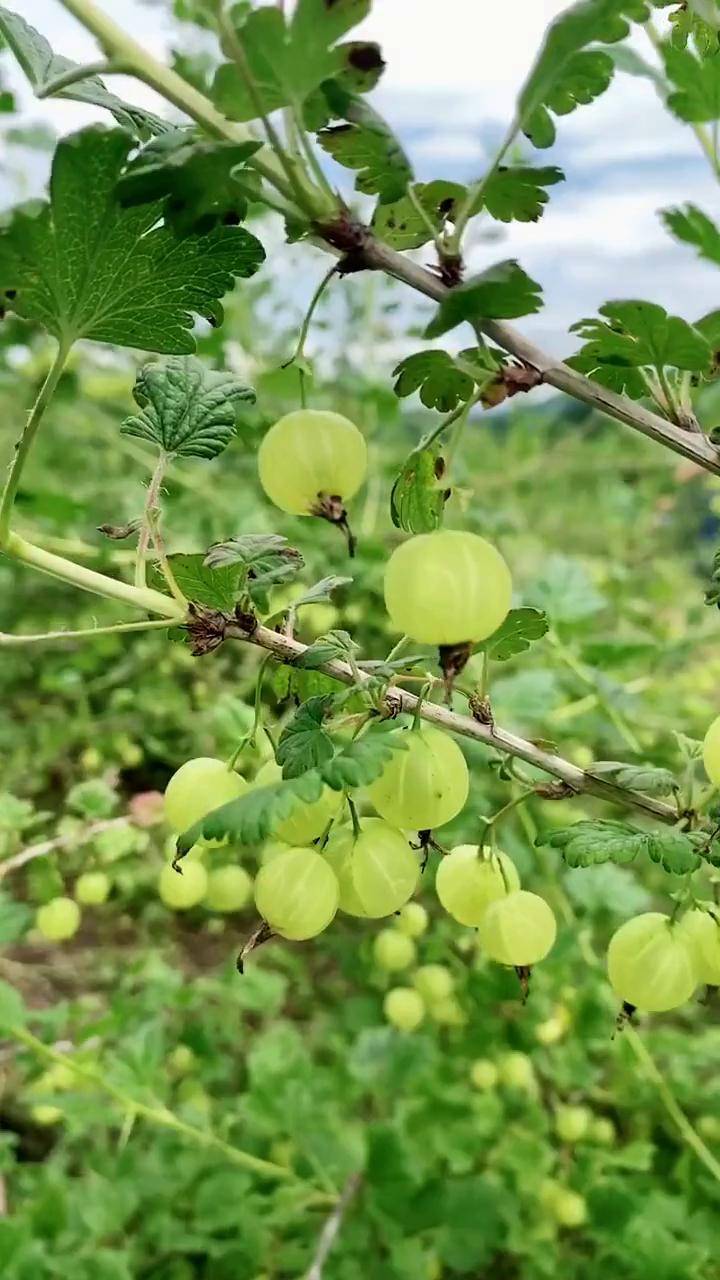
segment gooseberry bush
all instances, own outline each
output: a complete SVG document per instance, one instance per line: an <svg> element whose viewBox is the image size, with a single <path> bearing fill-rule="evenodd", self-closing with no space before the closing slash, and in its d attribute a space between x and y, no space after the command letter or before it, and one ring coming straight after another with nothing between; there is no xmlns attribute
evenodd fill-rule
<svg viewBox="0 0 720 1280"><path fill-rule="evenodd" d="M507 323L541 311L543 289L515 260L496 260L491 234L481 240L484 268L471 272L468 234L541 218L564 173L542 161L565 117L610 90L617 64L660 86L668 111L694 131L716 170L720 7L660 0L579 0L554 20L521 87L507 133L475 182L418 181L403 145L369 100L385 69L380 47L354 29L370 15L370 0L303 0L275 7L196 0L176 6L181 17L212 37L213 65L180 54L161 64L95 0L58 0L98 42L98 60L79 67L54 50L25 15L0 6L0 33L39 98L71 98L97 108L100 121L60 139L51 160L47 197L12 209L0 228L0 294L11 335L31 334L49 367L16 442L0 504L0 547L6 560L129 612L122 619L2 637L41 670L41 645L97 646L110 637L165 633L179 680L203 683L218 651L257 657L225 755L203 740L164 783L162 819L170 835L151 884L169 920L238 918L237 964L252 992L257 948L268 943L285 956L355 919L387 1026L404 1044L425 1034L465 1035L473 1014L460 968L442 963L432 938L449 937L466 966L498 967L486 1015L523 1017L536 966L568 945L578 924L551 871L622 868L637 860L657 870L657 903L641 902L609 937L604 1034L618 1030L642 1054L631 1019L640 1014L667 1014L720 984L719 864L720 717L703 724L704 742L682 720L657 761L604 685L563 646L562 621L594 612L590 588L536 587L518 577L490 502L474 511L457 476L481 423L517 397L531 406L548 386L643 437L714 477L720 470L711 410L720 343L720 311L685 320L650 300L614 299L572 326L577 350L559 363ZM121 513L108 509L99 528L108 546L91 569L67 540L28 532L25 466L41 457L64 386L90 344L132 353L134 388L114 409L115 449L134 448L154 462L144 491L125 484ZM357 394L352 418L323 390L305 350L321 307L345 278L349 292L386 277L425 300L423 347L397 361L378 343L386 396L379 415ZM322 252L327 260L278 376L287 403L277 415L267 377L254 388L224 336L225 312L246 289L254 307L281 234L312 273ZM558 718L553 741L505 729L496 713L495 682L503 663L533 663L546 647L571 669L592 705ZM86 927L101 928L114 901L130 902L119 855L49 878L37 895L35 933L63 953ZM200 486L210 509L241 446L249 452L261 521L247 527L228 496L221 540L198 518L193 546L179 551L167 497L173 485ZM502 1090L540 1107L541 1086L527 1054L476 1042L463 1074L479 1101ZM554 1131L565 1148L613 1146L614 1121L570 1100L554 1107ZM718 266L720 232L706 213L688 204L661 213L669 235ZM554 1231L582 1230L587 1201L556 1168L536 1196ZM567 724L597 707L607 711L628 749L624 760L597 759ZM367 651L353 576L357 563L372 580L373 608L383 608L384 649ZM116 97L105 81L119 72L154 90L166 106L156 115ZM570 1013L560 990L533 1035L547 1050L568 1036ZM364 493L388 515L380 552L363 561ZM389 479L374 457L386 404L402 457ZM0 1018L22 1044L40 1051L10 990ZM45 1080L35 1107L38 1124L56 1124L56 1082ZM394 403L418 395L417 436L406 442ZM477 1266L483 1253L453 1244L444 1261L461 1272ZM476 803L477 777L491 778L501 802L491 814ZM656 64L640 60L631 41L645 28L655 47ZM260 1176L277 1177L283 1162L250 1156L244 1164ZM539 831L528 812L539 801L560 816ZM504 838L513 818L523 823L524 854ZM324 624L308 637L302 621L320 609ZM716 562L706 602L718 602ZM588 944L582 959L591 974L596 958Z"/></svg>

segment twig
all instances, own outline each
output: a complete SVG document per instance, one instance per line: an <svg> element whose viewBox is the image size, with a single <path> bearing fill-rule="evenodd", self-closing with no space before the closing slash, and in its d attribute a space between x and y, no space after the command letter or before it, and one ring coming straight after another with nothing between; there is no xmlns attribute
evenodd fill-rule
<svg viewBox="0 0 720 1280"><path fill-rule="evenodd" d="M337 1204L326 1220L319 1237L312 1263L303 1280L322 1280L324 1266L340 1231L346 1212L361 1186L362 1178L361 1174L356 1172L349 1176L344 1186Z"/></svg>
<svg viewBox="0 0 720 1280"><path fill-rule="evenodd" d="M27 847L16 854L0 863L0 881L9 873L21 867L34 859L68 847L75 847L87 843L104 831L124 826L131 825L131 819L126 816L110 819L100 820L81 831L52 838Z"/></svg>
<svg viewBox="0 0 720 1280"><path fill-rule="evenodd" d="M590 794L608 802L635 809L656 820L672 826L677 822L677 813L674 807L596 776L565 759L495 725L491 726L435 703L423 702L419 717L449 731L481 742L504 754L519 758L568 784L574 792ZM309 647L259 624L251 634L238 623L230 622L224 632L227 638L245 641L272 653L283 663L293 665ZM349 663L334 659L317 668L344 685L362 684L372 677L359 670L353 671ZM414 714L419 702L418 696L392 685L386 695L386 702L393 711Z"/></svg>

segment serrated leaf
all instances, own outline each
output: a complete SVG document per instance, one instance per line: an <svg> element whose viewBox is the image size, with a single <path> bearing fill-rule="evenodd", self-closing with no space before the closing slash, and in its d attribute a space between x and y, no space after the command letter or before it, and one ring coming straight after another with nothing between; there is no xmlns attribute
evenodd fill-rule
<svg viewBox="0 0 720 1280"><path fill-rule="evenodd" d="M428 661L427 654L410 654L388 660L363 660L358 663L359 668L364 672L377 676L391 678L395 673L409 671L420 664L427 665Z"/></svg>
<svg viewBox="0 0 720 1280"><path fill-rule="evenodd" d="M51 81L80 66L71 60L54 53L48 41L19 14L0 6L0 32L15 56L36 95L42 95ZM171 128L165 121L145 110L127 103L109 91L99 76L89 76L70 85L51 96L76 101L108 109L121 127L129 129L141 138L163 133Z"/></svg>
<svg viewBox="0 0 720 1280"><path fill-rule="evenodd" d="M531 279L515 260L505 260L494 265L449 291L440 304L436 315L424 331L427 338L436 338L465 321L479 321L483 319L508 319L535 313L541 309L541 286Z"/></svg>
<svg viewBox="0 0 720 1280"><path fill-rule="evenodd" d="M591 318L576 322L570 329L587 340L570 364L597 377L608 371L649 368L662 369L669 367L696 372L708 371L712 360L711 346L703 333L680 317L669 315L660 305L644 301L609 301L599 309L603 320ZM635 374L636 381L622 375L629 394L637 397L648 392L642 378Z"/></svg>
<svg viewBox="0 0 720 1280"><path fill-rule="evenodd" d="M637 831L625 823L611 820L588 820L544 834L537 842L559 849L566 863L571 867L589 866L610 861L622 865L630 862L645 849L645 833Z"/></svg>
<svg viewBox="0 0 720 1280"><path fill-rule="evenodd" d="M306 669L316 669L333 660L342 660L347 661L348 657L358 651L358 646L346 630L332 630L326 634L319 637L296 659L294 666Z"/></svg>
<svg viewBox="0 0 720 1280"><path fill-rule="evenodd" d="M701 859L688 835L678 831L669 830L647 833L647 851L652 861L660 864L669 874L684 875L697 869L700 865Z"/></svg>
<svg viewBox="0 0 720 1280"><path fill-rule="evenodd" d="M311 698L299 707L284 729L279 740L276 756L278 764L282 766L284 779L295 778L323 764L333 756L335 748L332 739L323 726L333 700L325 695Z"/></svg>
<svg viewBox="0 0 720 1280"><path fill-rule="evenodd" d="M701 863L690 836L678 831L640 831L625 823L609 820L583 821L541 837L538 842L558 848L567 864L574 867L594 865L610 861L622 865L631 861L640 854L645 854L671 874L684 874L697 868Z"/></svg>
<svg viewBox="0 0 720 1280"><path fill-rule="evenodd" d="M406 748L405 744L392 738L387 734L369 732L363 737L348 743L327 762L322 765L320 771L326 784L335 790L344 790L367 786L381 774L394 751Z"/></svg>
<svg viewBox="0 0 720 1280"><path fill-rule="evenodd" d="M204 563L210 568L234 565L241 567L243 580L253 601L259 608L266 609L266 593L271 586L292 581L305 566L301 553L288 544L284 536L272 534L248 534L214 545L205 556Z"/></svg>
<svg viewBox="0 0 720 1280"><path fill-rule="evenodd" d="M695 247L701 257L720 265L720 231L714 222L696 206L690 203L682 207L669 208L661 211L661 217L668 230L678 239Z"/></svg>
<svg viewBox="0 0 720 1280"><path fill-rule="evenodd" d="M187 356L161 361L149 361L137 374L133 396L142 413L126 418L121 426L121 433L146 440L169 454L184 457L213 458L223 451L235 433L235 404L241 401L255 403L255 392L229 372L213 370L196 358Z"/></svg>
<svg viewBox="0 0 720 1280"><path fill-rule="evenodd" d="M302 112L305 129L314 133L327 126L333 117L333 109L328 98L339 92L355 95L368 93L378 84L386 65L379 45L371 41L349 41L337 46L336 52L340 62L331 81L325 81L304 100Z"/></svg>
<svg viewBox="0 0 720 1280"><path fill-rule="evenodd" d="M293 601L292 607L295 611L304 606L329 601L335 591L353 583L353 578L335 575L328 575L311 586L298 598Z"/></svg>
<svg viewBox="0 0 720 1280"><path fill-rule="evenodd" d="M666 73L673 87L667 98L667 106L681 120L692 123L714 122L720 115L720 52L716 51L703 57L696 56L690 48L678 48L669 43L662 46Z"/></svg>
<svg viewBox="0 0 720 1280"><path fill-rule="evenodd" d="M391 203L379 203L373 214L371 227L376 236L390 246L398 250L407 250L420 247L431 240L428 220L438 233L451 221L457 204L465 194L466 188L460 184L444 180L438 180L423 184L414 184L413 189L416 200L425 211L427 218L423 218L409 194Z"/></svg>
<svg viewBox="0 0 720 1280"><path fill-rule="evenodd" d="M242 221L247 212L249 194L259 199L256 177L243 166L262 144L252 140L240 143L200 140L193 129L177 128L153 140L129 162L120 178L117 189L120 202L125 208L163 200L164 221L180 235L205 234L223 222L227 225Z"/></svg>
<svg viewBox="0 0 720 1280"><path fill-rule="evenodd" d="M23 999L19 992L7 982L0 980L0 1029L9 1032L24 1025L26 1021L26 1011Z"/></svg>
<svg viewBox="0 0 720 1280"><path fill-rule="evenodd" d="M230 614L243 591L244 577L242 565L231 565L214 568L208 566L202 554L178 553L167 557L178 586L190 602ZM166 584L158 566L153 565L148 567L148 580L150 585L159 590L166 590Z"/></svg>
<svg viewBox="0 0 720 1280"><path fill-rule="evenodd" d="M498 661L505 661L529 649L534 641L543 637L549 630L547 615L541 610L529 607L511 609L501 626L486 640L476 648L478 652L486 651L490 659Z"/></svg>
<svg viewBox="0 0 720 1280"><path fill-rule="evenodd" d="M242 48L253 84L252 90L234 62L225 63L217 70L212 94L218 105L233 120L248 121L291 104L300 108L304 100L323 82L346 69L346 57L341 48L331 46L366 16L370 8L370 0L299 0L289 22L279 7L266 5L250 11L238 11L243 21L237 25L237 39Z"/></svg>
<svg viewBox="0 0 720 1280"><path fill-rule="evenodd" d="M555 127L549 112L566 115L579 105L591 102L608 88L613 74L613 60L602 50L588 50L587 46L596 42L614 43L628 35L630 20L645 21L649 15L649 7L641 0L582 0L561 13L549 26L538 54L518 97L517 118L520 127L537 147L551 146L555 138Z"/></svg>
<svg viewBox="0 0 720 1280"><path fill-rule="evenodd" d="M540 218L549 199L546 188L564 180L564 172L555 166L539 168L521 165L498 168L489 178L484 187L479 209L485 208L492 218L506 223L511 221L534 222Z"/></svg>
<svg viewBox="0 0 720 1280"><path fill-rule="evenodd" d="M676 780L670 770L649 765L636 765L613 761L595 761L589 770L591 774L610 780L627 789L655 796L665 796L673 793L677 788Z"/></svg>
<svg viewBox="0 0 720 1280"><path fill-rule="evenodd" d="M366 194L377 194L380 204L392 203L402 198L413 176L411 164L400 143L385 120L363 99L344 90L335 81L325 84L325 92L334 117L347 122L320 131L317 136L319 144L342 165L357 172L355 189Z"/></svg>
<svg viewBox="0 0 720 1280"><path fill-rule="evenodd" d="M396 380L394 390L398 397L404 398L419 390L421 402L428 408L434 408L443 413L448 413L455 409L460 402L469 399L474 389L474 382L469 372L459 367L452 356L444 350L430 349L405 357L393 370L393 376Z"/></svg>
<svg viewBox="0 0 720 1280"><path fill-rule="evenodd" d="M177 846L179 854L187 853L200 839L219 840L229 839L243 845L256 845L268 838L282 821L300 805L315 803L321 796L323 784L320 775L315 771L309 771L301 776L266 786L253 788L237 799L215 810L178 837Z"/></svg>
<svg viewBox="0 0 720 1280"><path fill-rule="evenodd" d="M196 344L191 334L194 314L217 317L220 297L233 287L234 276L252 276L265 258L258 240L242 227L221 227L205 236L175 237L166 227L156 225L162 210L158 204L123 210L114 191L133 141L127 132L91 126L61 140L54 155L49 202L36 201L13 210L0 233L0 288L15 295L5 303L23 318L41 324L64 343L83 338L167 354L193 353Z"/></svg>
<svg viewBox="0 0 720 1280"><path fill-rule="evenodd" d="M438 445L432 445L427 447L413 450L406 460L392 487L390 503L392 522L396 527L412 533L428 532L439 528L442 523L445 504L450 495L450 490L443 482L445 464Z"/></svg>

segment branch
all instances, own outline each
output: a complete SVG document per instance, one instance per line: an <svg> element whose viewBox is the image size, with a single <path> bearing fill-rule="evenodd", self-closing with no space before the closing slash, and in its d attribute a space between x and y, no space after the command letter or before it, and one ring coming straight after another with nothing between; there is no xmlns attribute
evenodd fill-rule
<svg viewBox="0 0 720 1280"><path fill-rule="evenodd" d="M117 817L99 821L90 825L79 833L71 833L43 841L27 847L16 854L0 863L0 881L11 871L16 870L34 859L68 847L77 847L88 842L104 831L129 825L131 821L128 817Z"/></svg>
<svg viewBox="0 0 720 1280"><path fill-rule="evenodd" d="M596 776L589 770L583 770L565 759L503 729L454 712L442 706L422 700L410 692L391 685L385 698L392 711L413 714L421 702L419 714L422 719L458 735L476 740L505 754L521 759L566 783L574 792L590 794L610 803L635 809L656 820L673 826L679 820L676 809L665 803ZM308 646L259 624L251 633L238 622L230 621L225 628L224 637L245 641L272 653L282 664L293 665ZM348 685L357 684L356 676L348 663L333 659L317 669L339 682ZM370 680L370 676L360 672L361 681Z"/></svg>
<svg viewBox="0 0 720 1280"><path fill-rule="evenodd" d="M705 436L686 431L635 402L604 387L556 360L528 340L511 325L500 321L480 320L477 327L500 347L540 372L544 382L652 439L716 475L720 475L720 453ZM427 269L368 235L362 247L362 257L368 267L381 270L435 301L441 301L449 291L437 276Z"/></svg>
<svg viewBox="0 0 720 1280"><path fill-rule="evenodd" d="M336 1206L326 1220L319 1237L312 1263L303 1280L322 1280L324 1266L341 1228L344 1217L352 1201L360 1187L362 1179L360 1173L353 1173L348 1177Z"/></svg>

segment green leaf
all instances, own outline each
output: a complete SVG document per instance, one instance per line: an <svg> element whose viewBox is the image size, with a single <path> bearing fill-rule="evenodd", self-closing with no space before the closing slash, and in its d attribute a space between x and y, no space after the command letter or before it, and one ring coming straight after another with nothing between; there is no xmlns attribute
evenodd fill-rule
<svg viewBox="0 0 720 1280"><path fill-rule="evenodd" d="M599 594L582 562L571 557L556 554L549 557L543 569L533 582L532 601L544 610L553 624L572 624L580 622L602 609L605 603L603 597Z"/></svg>
<svg viewBox="0 0 720 1280"><path fill-rule="evenodd" d="M182 457L214 458L225 449L235 433L235 404L239 401L254 403L256 394L231 373L209 369L203 362L192 356L170 358L165 361L153 360L144 365L137 374L133 396L142 413L126 418L121 426L121 433L146 440L167 453Z"/></svg>
<svg viewBox="0 0 720 1280"><path fill-rule="evenodd" d="M311 586L298 598L292 602L292 607L295 612L301 607L331 600L333 593L337 590L352 583L353 579L349 577L334 575L328 575Z"/></svg>
<svg viewBox="0 0 720 1280"><path fill-rule="evenodd" d="M368 93L376 86L386 66L379 44L369 41L351 41L339 45L336 52L340 60L338 68L330 81L325 81L304 100L302 113L305 129L314 133L327 126L332 119L334 112L330 101L340 93L355 95Z"/></svg>
<svg viewBox="0 0 720 1280"><path fill-rule="evenodd" d="M359 647L346 630L331 630L326 634L319 637L296 659L294 666L306 669L317 669L326 663L335 660L347 661L349 657L357 652Z"/></svg>
<svg viewBox="0 0 720 1280"><path fill-rule="evenodd" d="M451 220L456 206L465 193L466 188L460 184L444 180L437 180L426 184L414 184L413 189L417 201L425 212L428 218L422 218L409 194L391 203L379 203L373 214L371 228L377 237L397 250L407 250L420 247L432 239L427 220L438 233L443 229L447 221Z"/></svg>
<svg viewBox="0 0 720 1280"><path fill-rule="evenodd" d="M331 48L351 27L362 21L369 11L371 0L300 0L288 24L282 11L276 5L267 5L251 10L237 28L237 39L242 48L253 85L252 90L234 62L223 64L216 73L213 92L217 105L233 120L248 121L291 104L300 107L305 99L323 82L346 69L347 54L340 48Z"/></svg>
<svg viewBox="0 0 720 1280"><path fill-rule="evenodd" d="M297 806L316 802L322 793L323 782L318 772L310 770L301 776L266 786L254 788L235 800L215 810L178 837L177 846L179 854L187 853L200 839L221 840L228 838L242 845L256 845L264 841Z"/></svg>
<svg viewBox="0 0 720 1280"><path fill-rule="evenodd" d="M17 990L4 981L0 979L0 1028L8 1032L24 1026L26 1019L26 1011L23 999Z"/></svg>
<svg viewBox="0 0 720 1280"><path fill-rule="evenodd" d="M651 302L630 300L609 302L600 307L600 314L607 319L584 319L573 325L571 330L587 340L576 357L571 360L573 367L592 366L593 376L601 375L608 371L648 368L662 369L669 367L697 372L708 371L712 360L712 351L707 338L696 328L680 317L670 315L660 306ZM648 394L641 378L637 383L623 376L631 395Z"/></svg>
<svg viewBox="0 0 720 1280"><path fill-rule="evenodd" d="M580 105L591 102L607 89L612 79L613 63L608 54L599 50L587 50L587 46L596 42L614 43L628 35L630 20L646 21L650 10L643 0L581 0L562 13L549 26L536 59L518 97L517 118L520 127L537 147L551 146L555 138L555 127L548 111L561 115L567 114Z"/></svg>
<svg viewBox="0 0 720 1280"><path fill-rule="evenodd" d="M244 579L241 565L229 565L216 568L208 566L202 553L177 553L168 557L173 574L183 594L194 603L230 614L243 591ZM159 590L167 590L166 585L159 566L151 565L148 571L149 585Z"/></svg>
<svg viewBox="0 0 720 1280"><path fill-rule="evenodd" d="M259 199L255 176L244 168L247 161L261 146L261 142L249 141L240 143L198 140L194 129L178 128L153 140L126 166L117 186L118 199L125 208L164 200L164 221L180 235L209 233L218 224L232 225L243 220L247 212L249 195Z"/></svg>
<svg viewBox="0 0 720 1280"><path fill-rule="evenodd" d="M331 738L322 725L331 706L331 699L327 696L312 697L299 707L284 729L279 740L276 756L278 764L282 766L284 779L292 779L316 768L332 758L335 749Z"/></svg>
<svg viewBox="0 0 720 1280"><path fill-rule="evenodd" d="M411 166L400 143L385 122L367 104L362 104L362 110L358 107L352 112L358 122L350 121L321 130L317 136L320 144L340 165L357 172L355 186L357 191L370 195L377 194L380 204L388 204L399 200L403 195L412 176Z"/></svg>
<svg viewBox="0 0 720 1280"><path fill-rule="evenodd" d="M79 64L54 53L48 41L20 15L0 6L0 35L4 37L36 94L42 94L52 80L76 68ZM171 128L165 121L141 108L130 105L109 91L99 76L91 76L73 83L52 96L71 100L108 109L122 127L127 128L141 138L162 133Z"/></svg>
<svg viewBox="0 0 720 1280"><path fill-rule="evenodd" d="M644 854L673 874L684 874L700 866L700 858L688 836L678 831L640 831L625 823L609 820L583 821L542 836L538 842L559 849L567 864L574 867L594 865L610 861L621 865L628 863L640 854Z"/></svg>
<svg viewBox="0 0 720 1280"><path fill-rule="evenodd" d="M270 586L292 581L304 566L303 556L293 547L289 546L284 536L272 534L248 534L212 546L203 560L205 565L211 568L234 565L239 566L244 581L251 596L262 609L266 607L264 596Z"/></svg>
<svg viewBox="0 0 720 1280"><path fill-rule="evenodd" d="M704 57L698 57L689 49L677 48L668 43L662 47L666 72L674 88L668 95L667 104L672 112L683 121L694 123L714 122L720 115L720 52L715 52Z"/></svg>
<svg viewBox="0 0 720 1280"><path fill-rule="evenodd" d="M589 771L593 775L610 780L627 789L655 796L664 796L672 794L677 788L676 780L670 770L649 765L636 765L613 761L594 761Z"/></svg>
<svg viewBox="0 0 720 1280"><path fill-rule="evenodd" d="M435 317L426 328L425 337L436 338L466 320L477 321L486 318L507 319L532 314L540 310L542 303L540 296L541 286L531 279L515 260L505 260L494 265L449 291L441 303Z"/></svg>
<svg viewBox="0 0 720 1280"><path fill-rule="evenodd" d="M320 767L320 771L326 784L335 790L353 789L366 786L380 776L394 751L406 749L406 744L395 735L379 731L374 732L370 731L363 737L350 742Z"/></svg>
<svg viewBox="0 0 720 1280"><path fill-rule="evenodd" d="M714 222L694 204L688 204L683 207L669 208L661 211L661 218L668 229L676 238L694 246L701 257L720 265L720 231Z"/></svg>
<svg viewBox="0 0 720 1280"><path fill-rule="evenodd" d="M14 211L0 232L0 288L15 291L7 303L20 317L41 324L64 343L82 338L170 354L193 353L192 313L217 318L220 297L233 287L233 277L254 275L265 255L258 240L242 227L221 227L206 235L177 239L166 227L156 225L162 209L158 204L123 210L114 191L133 141L127 132L92 126L60 140L54 156L49 202L33 202Z"/></svg>
<svg viewBox="0 0 720 1280"><path fill-rule="evenodd" d="M392 522L396 527L412 533L429 532L441 526L446 501L452 491L442 482L445 469L445 463L438 445L433 445L413 450L406 460L392 487L390 501Z"/></svg>
<svg viewBox="0 0 720 1280"><path fill-rule="evenodd" d="M455 409L460 402L469 399L474 389L474 381L469 371L458 366L452 356L444 350L429 349L415 353L403 359L395 368L392 376L396 379L394 390L398 397L404 398L419 390L421 402L428 408L434 408L443 413L448 413Z"/></svg>
<svg viewBox="0 0 720 1280"><path fill-rule="evenodd" d="M491 660L504 661L528 650L534 641L543 637L550 630L547 616L543 611L533 608L526 607L511 609L501 626L492 635L475 649L479 652L486 651Z"/></svg>
<svg viewBox="0 0 720 1280"><path fill-rule="evenodd" d="M555 166L539 168L518 165L498 168L485 183L478 211L484 207L492 218L506 223L512 221L533 222L539 219L549 198L546 188L564 180L564 172Z"/></svg>

